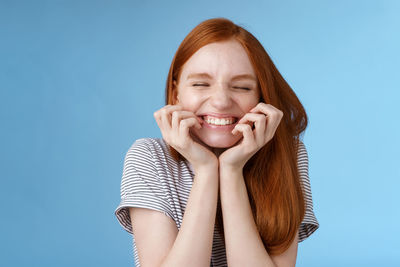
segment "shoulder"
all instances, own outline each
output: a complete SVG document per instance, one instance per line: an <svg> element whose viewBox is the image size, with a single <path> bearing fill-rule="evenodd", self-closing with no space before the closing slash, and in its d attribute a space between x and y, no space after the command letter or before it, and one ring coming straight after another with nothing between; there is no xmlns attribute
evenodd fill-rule
<svg viewBox="0 0 400 267"><path fill-rule="evenodd" d="M133 144L131 145L126 154L126 158L133 157L137 159L156 159L160 157L164 157L168 155L169 154L169 150L164 140L160 138L142 138L135 140Z"/></svg>
<svg viewBox="0 0 400 267"><path fill-rule="evenodd" d="M157 138L141 138L136 140L135 140L133 144L129 147L128 153L132 153L136 152L147 151L153 152L162 149L166 145L163 139Z"/></svg>
<svg viewBox="0 0 400 267"><path fill-rule="evenodd" d="M181 168L182 163L175 160L171 153L168 145L163 138L141 138L134 141L127 152L125 158L125 165L133 167L139 170L139 169L145 172L161 173L166 174L179 168Z"/></svg>
<svg viewBox="0 0 400 267"><path fill-rule="evenodd" d="M300 140L299 140L297 148L297 165L300 176L300 179L303 184L307 187L308 187L309 181L308 173L309 165L308 153L305 144Z"/></svg>
<svg viewBox="0 0 400 267"><path fill-rule="evenodd" d="M297 153L299 156L303 156L307 155L307 150L305 145L303 141L301 140L299 140L297 148Z"/></svg>
<svg viewBox="0 0 400 267"><path fill-rule="evenodd" d="M305 214L300 226L299 233L299 238L298 242L301 242L310 236L314 232L319 228L319 224L317 219L314 213L313 206L313 200L312 196L311 185L309 177L308 154L305 144L299 139L297 157L298 155L298 167L300 176L300 180L302 188L304 194L304 198L306 206Z"/></svg>
<svg viewBox="0 0 400 267"><path fill-rule="evenodd" d="M308 153L305 144L300 140L299 140L297 148L297 161L299 168L306 167L307 169L308 165Z"/></svg>
<svg viewBox="0 0 400 267"><path fill-rule="evenodd" d="M168 149L165 143L162 139L154 138L142 138L135 140L126 153L124 163L122 182L122 187L126 187L126 191L130 190L133 186L141 185L138 187L147 187L149 186L158 188L161 184L161 180L167 180L168 176L165 171L166 167L166 157L169 157L165 154Z"/></svg>

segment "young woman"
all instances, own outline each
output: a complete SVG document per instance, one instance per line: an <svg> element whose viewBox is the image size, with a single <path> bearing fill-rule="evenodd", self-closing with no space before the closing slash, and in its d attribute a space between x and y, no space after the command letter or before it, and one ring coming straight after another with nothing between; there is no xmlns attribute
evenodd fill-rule
<svg viewBox="0 0 400 267"><path fill-rule="evenodd" d="M180 45L171 64L166 87L166 106L153 113L164 138L144 138L136 140L126 154L121 185L121 203L114 212L122 226L134 236L133 245L136 266L146 267L163 266L231 266L278 266L295 266L298 244L312 234L320 226L314 214L308 171L308 158L306 149L299 136L307 127L307 115L298 98L280 74L262 46L252 34L223 17L204 21L192 30Z"/></svg>

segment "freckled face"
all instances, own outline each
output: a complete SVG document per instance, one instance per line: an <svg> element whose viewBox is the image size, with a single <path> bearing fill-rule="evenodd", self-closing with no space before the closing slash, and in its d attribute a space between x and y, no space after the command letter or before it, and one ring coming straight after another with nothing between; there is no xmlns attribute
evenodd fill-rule
<svg viewBox="0 0 400 267"><path fill-rule="evenodd" d="M175 84L177 89L177 104L179 104L186 110L191 111L197 115L200 119L204 120L201 129L191 128L191 135L197 140L212 148L227 148L232 146L240 140L241 136L239 133L235 136L231 133L237 121L259 103L259 90L257 86L257 79L253 68L245 50L239 42L235 40L230 40L222 42L212 43L202 47L194 54L189 59L184 65L179 80L179 84Z"/></svg>

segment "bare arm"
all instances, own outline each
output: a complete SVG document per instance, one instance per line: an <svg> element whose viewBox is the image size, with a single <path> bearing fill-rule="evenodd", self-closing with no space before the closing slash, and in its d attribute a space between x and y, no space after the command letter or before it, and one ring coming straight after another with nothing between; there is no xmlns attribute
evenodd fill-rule
<svg viewBox="0 0 400 267"><path fill-rule="evenodd" d="M171 222L161 225L162 231L169 231L169 234L162 234L169 240L162 240L163 244L159 245L157 240L153 238L152 242L148 242L148 235L144 234L154 230L154 225L143 223L141 228L135 231L142 233L140 239L136 240L139 247L139 257L142 263L142 267L152 267L156 266L169 267L188 267L209 267L211 255L215 220L216 215L218 191L218 159L211 151L199 143L194 141L190 133L190 128L194 127L201 130L201 120L193 112L183 110L183 107L179 105L167 105L154 113L154 116L166 142L190 162L194 170L195 176L184 215L180 231L176 234L176 229L173 228ZM146 221L141 216L138 220ZM175 232L176 239L173 238ZM168 247L164 244L170 244Z"/></svg>
<svg viewBox="0 0 400 267"><path fill-rule="evenodd" d="M255 266L272 267L295 266L297 254L297 239L294 240L287 251L276 257L271 258L264 246L253 217L248 197L247 190L243 176L243 169L247 161L260 149L272 139L279 124L283 116L283 112L270 104L260 102L240 119L232 132L234 135L239 133L243 135L243 139L236 145L223 152L219 157L221 204L224 221L224 228L226 251L228 263L230 267L239 266Z"/></svg>
<svg viewBox="0 0 400 267"><path fill-rule="evenodd" d="M224 170L222 167L220 180L221 200L221 204L223 216L226 251L228 264L231 267L239 266L270 267L295 266L297 254L297 237L287 251L272 258L266 251L261 239L252 214L245 184L241 171L236 171Z"/></svg>
<svg viewBox="0 0 400 267"><path fill-rule="evenodd" d="M169 218L159 212L146 209L136 212L135 208L131 210L131 215L133 219L133 231L141 265L143 267L151 267L158 266L167 267L171 266L176 267L182 266L201 267L209 267L210 263L212 247L218 192L218 166L211 168L207 168L199 169L196 173L184 215L181 228L179 232L176 228L175 223Z"/></svg>

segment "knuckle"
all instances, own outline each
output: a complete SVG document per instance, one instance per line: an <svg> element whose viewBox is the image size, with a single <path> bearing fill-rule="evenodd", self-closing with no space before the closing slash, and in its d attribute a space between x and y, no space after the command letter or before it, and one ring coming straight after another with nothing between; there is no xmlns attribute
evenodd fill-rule
<svg viewBox="0 0 400 267"><path fill-rule="evenodd" d="M167 115L168 111L168 110L164 108L160 110L160 111L161 114L159 115L163 116Z"/></svg>
<svg viewBox="0 0 400 267"><path fill-rule="evenodd" d="M189 120L182 120L181 123L182 128L183 127L187 127L189 124Z"/></svg>
<svg viewBox="0 0 400 267"><path fill-rule="evenodd" d="M251 131L252 129L250 125L249 124L245 124L243 127L243 130L246 131Z"/></svg>
<svg viewBox="0 0 400 267"><path fill-rule="evenodd" d="M180 111L176 111L176 110L172 112L172 116L176 119L180 119L182 116L181 117L181 112Z"/></svg>
<svg viewBox="0 0 400 267"><path fill-rule="evenodd" d="M279 116L278 112L272 112L270 115L271 117L275 119Z"/></svg>

